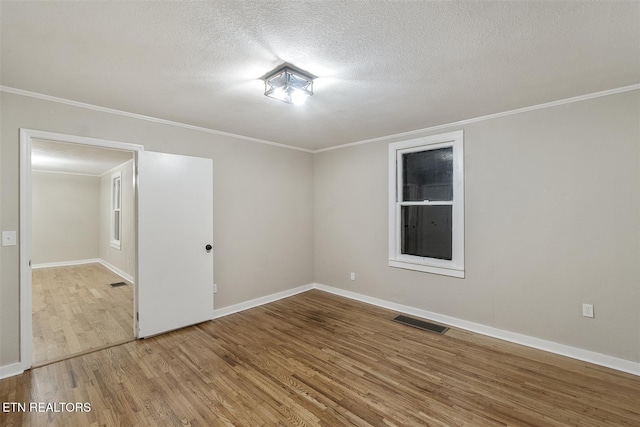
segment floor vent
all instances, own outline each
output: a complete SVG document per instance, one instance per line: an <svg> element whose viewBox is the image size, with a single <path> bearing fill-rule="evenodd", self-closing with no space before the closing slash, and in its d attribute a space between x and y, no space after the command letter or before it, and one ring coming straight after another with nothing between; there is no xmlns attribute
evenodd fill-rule
<svg viewBox="0 0 640 427"><path fill-rule="evenodd" d="M393 321L407 325L413 327L435 333L443 335L449 328L421 320L412 318L403 315L399 315L393 319Z"/></svg>
<svg viewBox="0 0 640 427"><path fill-rule="evenodd" d="M110 286L115 288L116 287L125 286L128 284L124 282L118 282L116 283L111 283Z"/></svg>

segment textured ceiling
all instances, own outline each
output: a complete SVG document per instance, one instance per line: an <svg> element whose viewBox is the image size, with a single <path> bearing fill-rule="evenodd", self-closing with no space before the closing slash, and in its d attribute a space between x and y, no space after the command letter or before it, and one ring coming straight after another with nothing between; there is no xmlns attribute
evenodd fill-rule
<svg viewBox="0 0 640 427"><path fill-rule="evenodd" d="M640 1L559 2L315 1L239 1L141 2L137 1L17 2L0 2L1 30L0 85L313 150L442 124L624 86L640 83ZM264 97L261 76L285 61L316 75L315 95L301 108Z"/></svg>

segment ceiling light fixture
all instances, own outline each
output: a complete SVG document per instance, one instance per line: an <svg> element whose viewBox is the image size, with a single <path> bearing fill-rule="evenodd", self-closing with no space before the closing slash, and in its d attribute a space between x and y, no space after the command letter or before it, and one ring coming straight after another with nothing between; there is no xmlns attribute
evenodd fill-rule
<svg viewBox="0 0 640 427"><path fill-rule="evenodd" d="M263 77L265 84L265 96L271 97L289 103L299 105L304 103L309 96L313 95L313 80L315 77L305 72L294 68L288 64L284 64Z"/></svg>

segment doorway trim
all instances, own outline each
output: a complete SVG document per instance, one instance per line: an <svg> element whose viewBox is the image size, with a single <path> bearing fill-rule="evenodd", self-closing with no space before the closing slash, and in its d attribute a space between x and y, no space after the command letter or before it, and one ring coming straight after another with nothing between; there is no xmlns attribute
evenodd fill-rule
<svg viewBox="0 0 640 427"><path fill-rule="evenodd" d="M31 368L32 364L33 343L31 259L32 255L32 208L31 157L32 139L44 139L52 141L131 151L134 157L134 223L137 223L137 165L138 153L145 150L143 145L71 135L21 128L19 136L20 146L19 161L20 165L19 188L19 233L20 251L19 255L20 273L20 369L24 371ZM135 250L136 258L134 276L135 281L134 304L133 310L137 313L137 275L138 243L136 238ZM138 328L136 316L134 316L134 335L137 339L137 332Z"/></svg>

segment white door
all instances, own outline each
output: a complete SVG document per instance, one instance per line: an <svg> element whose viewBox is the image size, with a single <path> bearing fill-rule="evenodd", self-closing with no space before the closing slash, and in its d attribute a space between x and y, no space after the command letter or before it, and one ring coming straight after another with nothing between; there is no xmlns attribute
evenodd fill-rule
<svg viewBox="0 0 640 427"><path fill-rule="evenodd" d="M138 337L143 338L212 319L213 311L213 252L209 245L213 245L213 167L211 159L142 151L138 156Z"/></svg>

